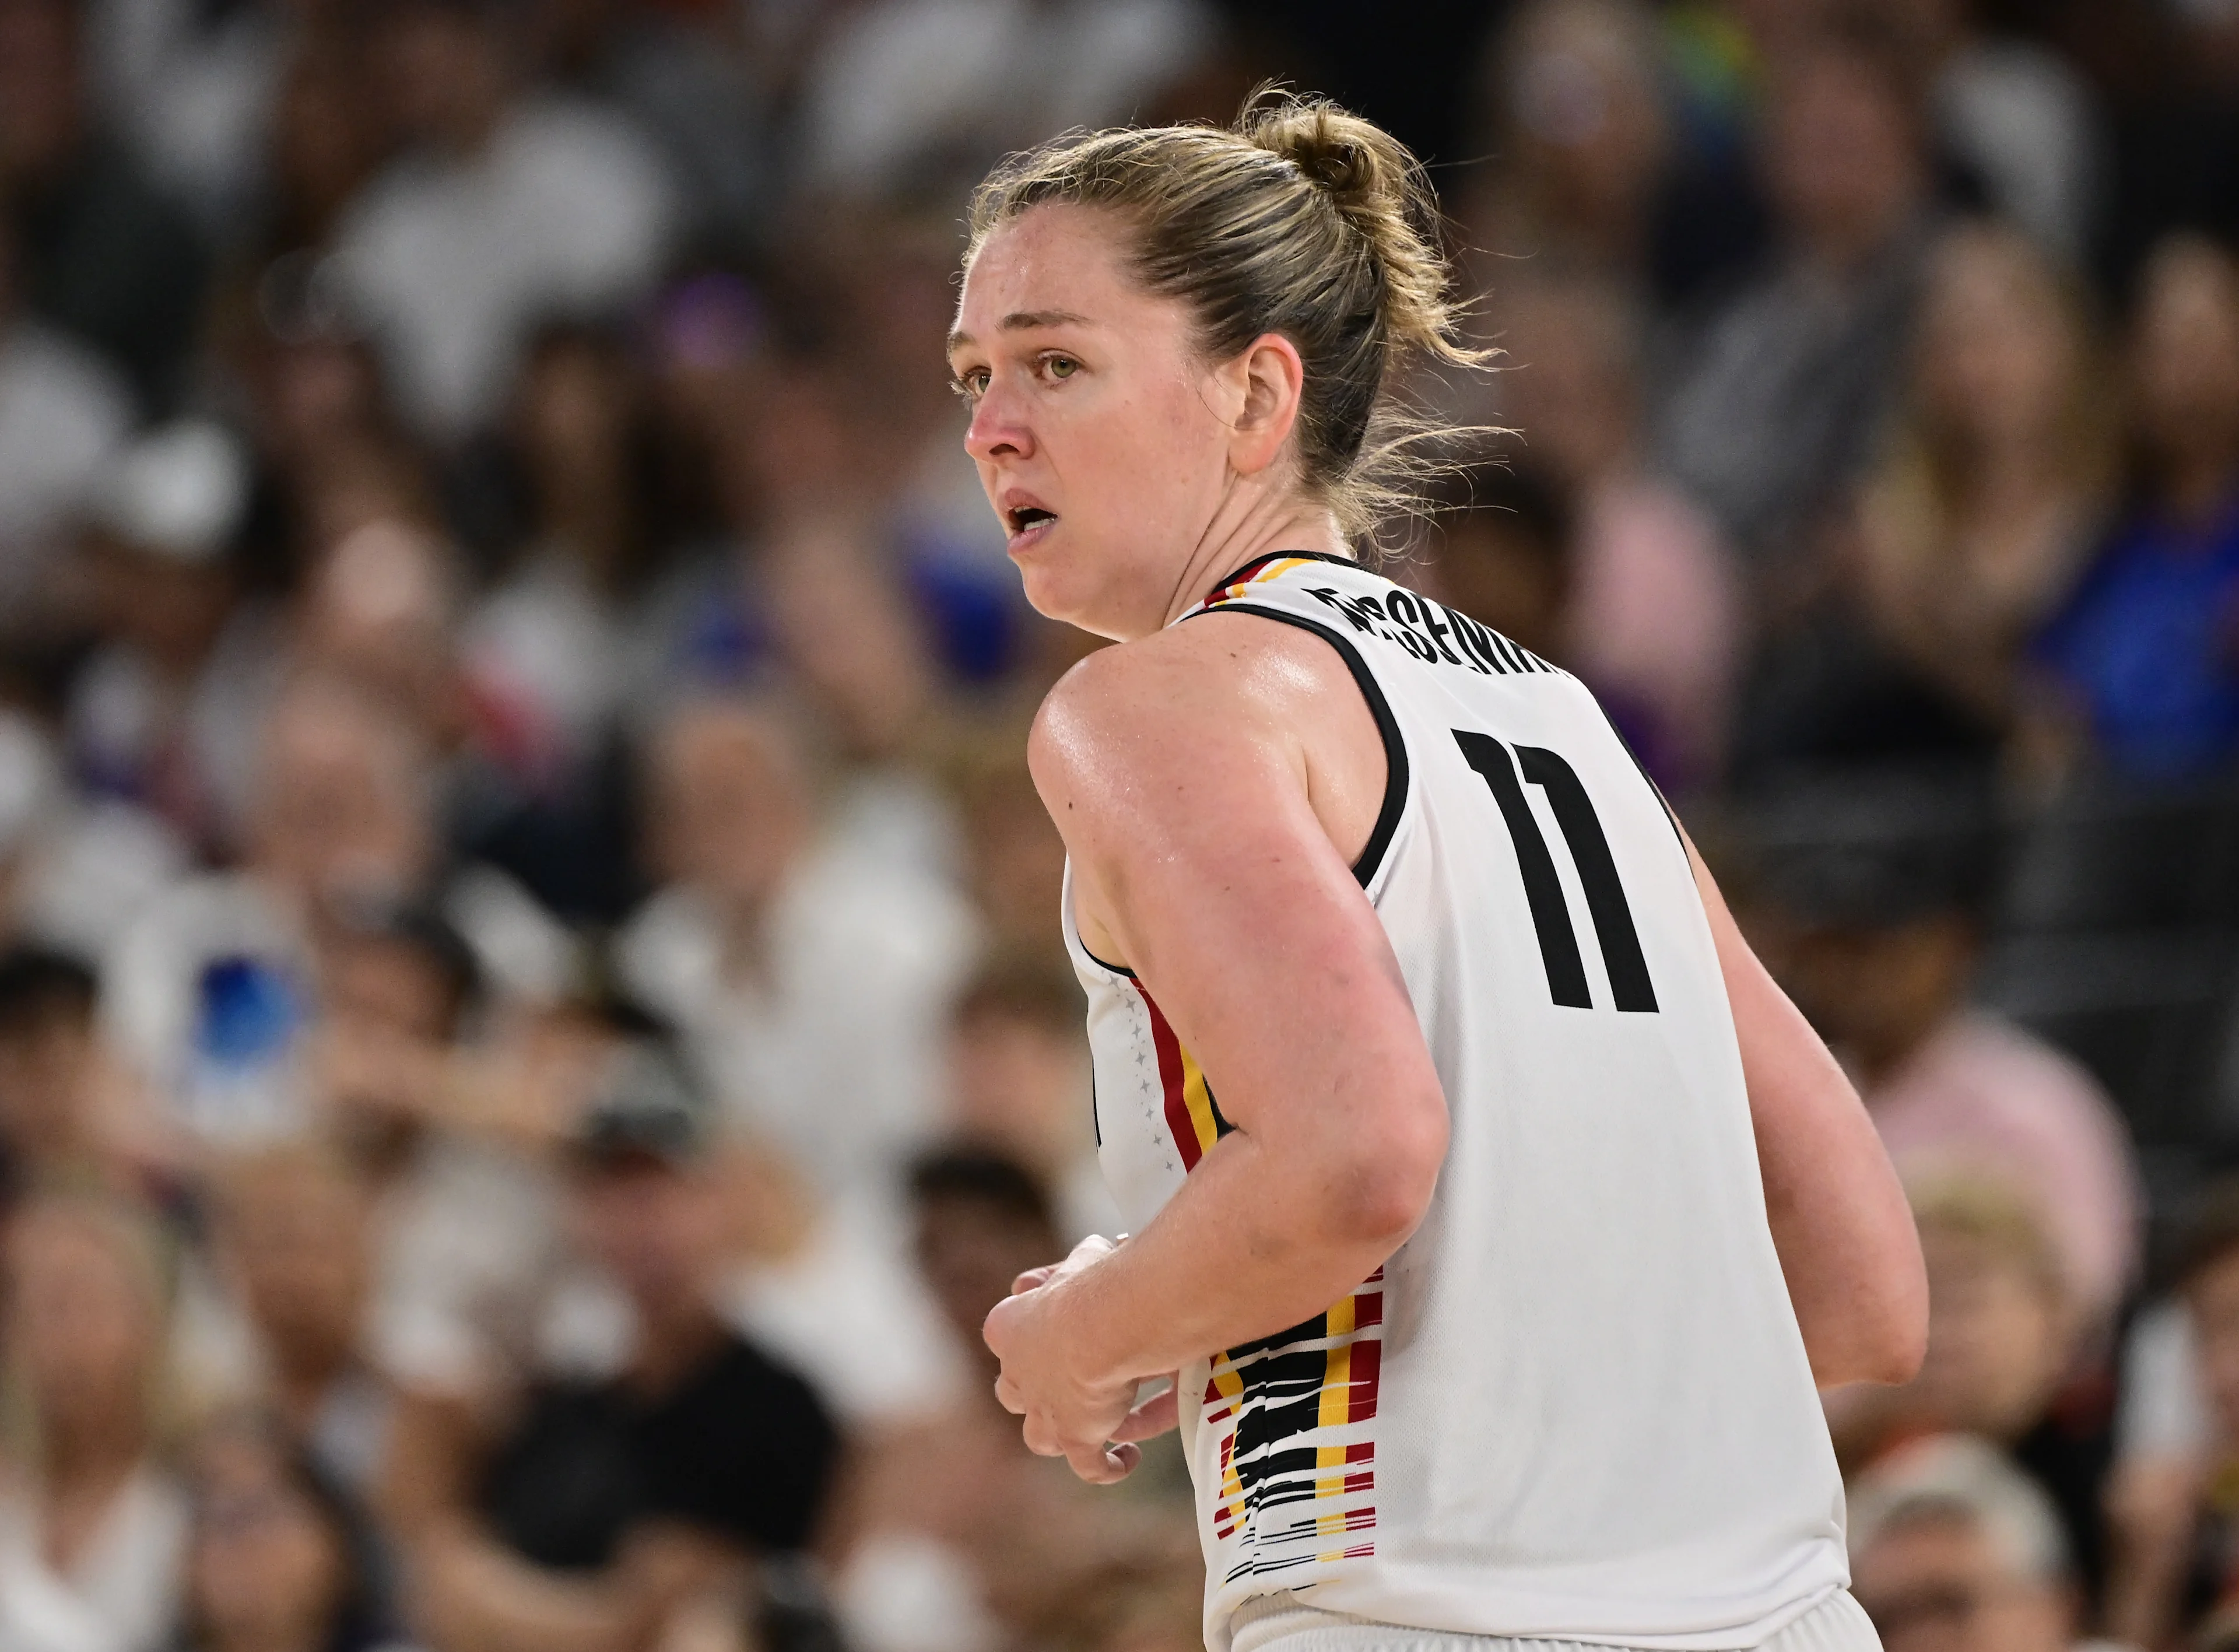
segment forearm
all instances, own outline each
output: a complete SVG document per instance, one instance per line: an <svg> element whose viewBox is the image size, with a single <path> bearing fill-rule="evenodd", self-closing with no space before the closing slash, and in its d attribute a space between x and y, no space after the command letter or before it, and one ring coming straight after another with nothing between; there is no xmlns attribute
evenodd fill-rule
<svg viewBox="0 0 2239 1652"><path fill-rule="evenodd" d="M634 1652L649 1640L654 1620L643 1603L608 1582L563 1577L528 1566L475 1534L456 1529L424 1535L412 1556L416 1615L432 1642L467 1652Z"/></svg>
<svg viewBox="0 0 2239 1652"><path fill-rule="evenodd" d="M1183 1188L1146 1229L1095 1265L1058 1282L1053 1302L1080 1377L1091 1383L1139 1380L1166 1373L1231 1347L1289 1329L1324 1311L1367 1279L1405 1239L1414 1222L1314 1221L1311 1213L1358 1211L1379 1201L1359 1185L1362 1167L1292 1161L1240 1130L1220 1140L1192 1172Z"/></svg>

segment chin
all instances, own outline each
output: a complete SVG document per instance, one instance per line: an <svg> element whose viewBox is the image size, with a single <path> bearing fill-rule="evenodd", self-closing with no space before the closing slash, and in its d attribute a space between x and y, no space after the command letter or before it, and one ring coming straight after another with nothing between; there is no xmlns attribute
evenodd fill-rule
<svg viewBox="0 0 2239 1652"><path fill-rule="evenodd" d="M1045 540L1011 557L1021 576L1023 590L1029 605L1043 616L1114 641L1126 640L1130 632L1114 616L1109 581L1097 582L1087 576L1095 558L1073 551L1070 555Z"/></svg>

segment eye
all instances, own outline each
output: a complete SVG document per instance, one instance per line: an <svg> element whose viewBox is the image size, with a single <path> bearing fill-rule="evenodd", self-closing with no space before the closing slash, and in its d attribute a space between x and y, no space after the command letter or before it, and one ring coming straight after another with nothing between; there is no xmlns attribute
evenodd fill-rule
<svg viewBox="0 0 2239 1652"><path fill-rule="evenodd" d="M1043 367L1051 378L1061 380L1070 378L1078 370L1080 364L1073 358L1060 355L1050 355L1043 358Z"/></svg>
<svg viewBox="0 0 2239 1652"><path fill-rule="evenodd" d="M951 390L967 402L975 402L986 392L988 378L987 370L982 368L975 368L957 375L950 380Z"/></svg>

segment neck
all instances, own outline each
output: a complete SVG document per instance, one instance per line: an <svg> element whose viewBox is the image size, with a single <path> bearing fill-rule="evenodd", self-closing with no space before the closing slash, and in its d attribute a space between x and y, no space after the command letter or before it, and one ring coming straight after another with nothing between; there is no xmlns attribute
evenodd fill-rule
<svg viewBox="0 0 2239 1652"><path fill-rule="evenodd" d="M1262 556L1285 551L1312 551L1350 556L1351 550L1329 508L1289 491L1278 495L1252 477L1237 479L1168 591L1164 612L1153 630L1172 623L1200 602L1217 579Z"/></svg>

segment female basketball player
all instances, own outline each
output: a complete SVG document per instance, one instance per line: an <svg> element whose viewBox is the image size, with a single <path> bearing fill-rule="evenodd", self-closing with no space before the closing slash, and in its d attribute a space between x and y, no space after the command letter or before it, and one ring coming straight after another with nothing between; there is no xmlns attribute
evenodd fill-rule
<svg viewBox="0 0 2239 1652"><path fill-rule="evenodd" d="M1066 939L1089 995L1100 1155L1134 1233L1027 1276L986 1327L1030 1446L1100 1482L1128 1472L1142 1437L1179 1421L1199 1494L1212 1646L1378 1649L1438 1633L1672 1648L1870 1648L1873 1633L1845 1592L1840 1488L1813 1385L1907 1377L1924 1340L1924 1280L1904 1200L1855 1093L1739 936L1716 890L1585 688L1509 641L1355 564L1387 388L1410 353L1462 363L1418 169L1392 138L1325 103L1282 102L1239 129L1124 130L1063 140L1011 162L983 184L950 361L973 414L967 443L1036 608L1121 643L1089 657L1050 694L1030 738L1035 778L1070 849ZM1133 1410L1139 1382L1179 1371L1173 1394Z"/></svg>

